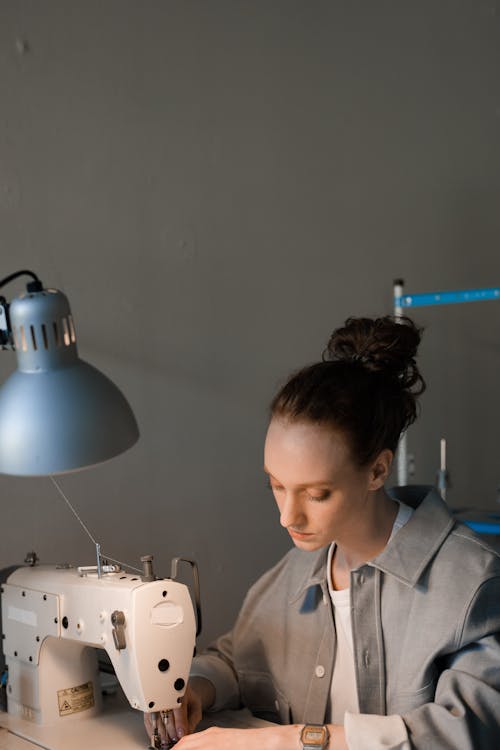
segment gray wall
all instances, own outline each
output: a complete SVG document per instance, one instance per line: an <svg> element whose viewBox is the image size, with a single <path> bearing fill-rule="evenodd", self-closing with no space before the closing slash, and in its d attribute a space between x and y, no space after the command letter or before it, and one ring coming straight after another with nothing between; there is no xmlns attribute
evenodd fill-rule
<svg viewBox="0 0 500 750"><path fill-rule="evenodd" d="M136 447L108 464L60 479L62 486L108 554L133 563L145 552L155 553L158 571L167 574L171 555L195 556L201 567L206 625L204 642L232 622L247 585L289 547L262 474L262 448L268 400L289 370L318 358L331 330L349 315L390 313L393 277L403 276L411 292L500 285L500 64L499 3L492 0L364 0L162 0L0 0L0 276L31 266L47 284L67 292L77 325L80 354L120 384L136 412L142 435ZM434 482L441 435L448 437L453 488L450 503L495 508L498 482L498 368L500 361L500 303L427 309L414 317L427 328L420 361L430 387L422 401L422 416L408 438L416 460L416 481ZM1 565L20 562L31 547L46 561L92 562L93 548L46 479L17 479L0 476L2 538ZM14 368L13 354L1 353L0 378Z"/></svg>

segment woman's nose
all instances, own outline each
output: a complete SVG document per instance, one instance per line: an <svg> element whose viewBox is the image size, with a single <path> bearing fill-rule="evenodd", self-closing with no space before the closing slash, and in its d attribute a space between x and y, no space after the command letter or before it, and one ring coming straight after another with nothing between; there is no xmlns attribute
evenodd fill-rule
<svg viewBox="0 0 500 750"><path fill-rule="evenodd" d="M301 509L299 500L293 493L286 493L280 508L280 524L286 528L291 526L300 528L303 520L303 513Z"/></svg>

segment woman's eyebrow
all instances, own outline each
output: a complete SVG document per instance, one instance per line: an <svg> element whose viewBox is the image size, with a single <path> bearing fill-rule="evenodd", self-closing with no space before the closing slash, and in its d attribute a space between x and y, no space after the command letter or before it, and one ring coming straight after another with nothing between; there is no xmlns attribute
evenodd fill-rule
<svg viewBox="0 0 500 750"><path fill-rule="evenodd" d="M330 486L333 484L330 480L323 480L325 481L309 482L305 485L301 485L299 486L309 487Z"/></svg>
<svg viewBox="0 0 500 750"><path fill-rule="evenodd" d="M303 484L297 485L298 488L330 486L334 483L330 480L321 480L323 481L308 482ZM278 481L276 477L275 478L264 465L264 472L270 477Z"/></svg>

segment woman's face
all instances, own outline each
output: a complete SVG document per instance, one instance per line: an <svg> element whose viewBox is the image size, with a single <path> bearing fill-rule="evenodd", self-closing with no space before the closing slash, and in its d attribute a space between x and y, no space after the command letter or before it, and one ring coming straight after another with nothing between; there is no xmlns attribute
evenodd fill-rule
<svg viewBox="0 0 500 750"><path fill-rule="evenodd" d="M280 512L280 522L288 531L297 547L310 551L318 549L332 542L347 543L355 540L369 503L373 500L373 493L382 487L386 474L376 463L359 469L351 460L347 443L342 433L331 427L308 422L296 422L273 418L268 429L265 445L265 469Z"/></svg>

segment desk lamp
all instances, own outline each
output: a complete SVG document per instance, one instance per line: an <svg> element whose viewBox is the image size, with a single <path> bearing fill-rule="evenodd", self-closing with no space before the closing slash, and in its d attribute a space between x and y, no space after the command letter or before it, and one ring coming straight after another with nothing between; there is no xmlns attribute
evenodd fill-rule
<svg viewBox="0 0 500 750"><path fill-rule="evenodd" d="M32 277L24 293L14 298L10 305L4 297L0 297L0 348L16 350L17 368L0 388L0 473L22 476L52 475L72 471L107 460L125 451L137 441L139 434L138 427L131 409L123 394L105 375L78 357L75 330L68 300L61 291L45 288L34 272L22 270L0 280L0 288L22 275Z"/></svg>

